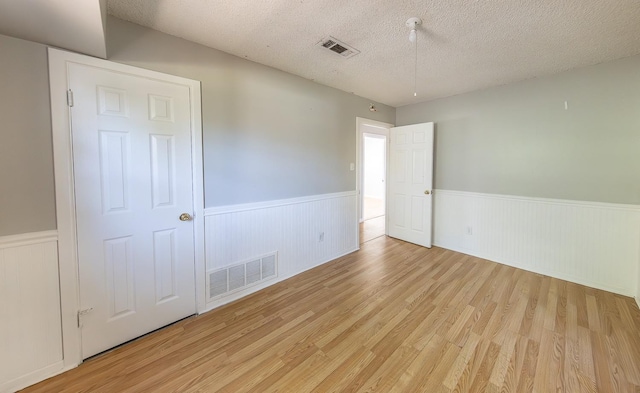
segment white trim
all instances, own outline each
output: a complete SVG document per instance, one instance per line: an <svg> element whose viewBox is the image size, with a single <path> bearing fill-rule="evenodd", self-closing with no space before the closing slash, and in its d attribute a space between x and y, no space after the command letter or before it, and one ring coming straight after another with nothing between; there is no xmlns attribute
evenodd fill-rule
<svg viewBox="0 0 640 393"><path fill-rule="evenodd" d="M68 89L68 63L75 63L185 86L190 89L191 111L193 192L194 214L196 302L198 311L204 307L205 292L204 227L202 148L202 138L200 82L188 79L90 57L56 49L48 48L54 161L55 188L59 252L60 281L64 364L65 368L82 363L81 340L81 333L77 326L76 315L79 305L78 271L76 225L70 119L70 114L66 99L66 93Z"/></svg>
<svg viewBox="0 0 640 393"><path fill-rule="evenodd" d="M48 231L34 232L15 235L0 236L0 249L10 248L42 243L50 242L54 242L58 240L57 230L50 230Z"/></svg>
<svg viewBox="0 0 640 393"><path fill-rule="evenodd" d="M189 86L190 96L192 148L191 156L192 158L192 184L193 206L194 212L193 216L194 230L194 249L196 304L196 311L204 309L206 305L206 279L205 234L204 195L204 174L203 151L203 135L201 105L201 82L188 79L184 79L185 83Z"/></svg>
<svg viewBox="0 0 640 393"><path fill-rule="evenodd" d="M478 197L485 198L497 199L518 200L530 202L532 201L540 203L581 206L586 206L594 208L611 209L634 211L640 211L640 205L622 204L599 202L572 200L520 196L501 194L490 194L464 191L437 189L432 190L441 194Z"/></svg>
<svg viewBox="0 0 640 393"><path fill-rule="evenodd" d="M43 368L32 372L28 374L4 383L0 384L0 392L18 391L49 378L58 375L71 369L77 367L77 365L73 365L69 367L63 367L63 361L60 361Z"/></svg>
<svg viewBox="0 0 640 393"><path fill-rule="evenodd" d="M635 300L640 310L640 297L635 297Z"/></svg>
<svg viewBox="0 0 640 393"><path fill-rule="evenodd" d="M204 215L209 216L261 209L277 207L298 204L330 199L352 196L356 195L356 191L348 191L342 192L313 195L301 197L252 203L212 207L204 209Z"/></svg>
<svg viewBox="0 0 640 393"><path fill-rule="evenodd" d="M494 262L530 272L547 276L593 288L603 290L609 292L631 297L632 296L629 291L623 288L608 285L589 280L582 279L573 275L553 270L538 269L534 269L499 258L479 252L478 253L462 248L457 248L447 247L433 243L434 246L450 250L475 257L488 260Z"/></svg>
<svg viewBox="0 0 640 393"><path fill-rule="evenodd" d="M396 126L392 124L369 119L360 117L356 117L356 122L358 126L361 125L368 125L373 127L380 128L380 134L389 136L388 135L385 130L389 128L395 127ZM369 132L372 133L376 133L374 132Z"/></svg>
<svg viewBox="0 0 640 393"><path fill-rule="evenodd" d="M363 197L362 193L363 185L362 173L363 157L362 148L364 131L361 131L361 126L366 125L380 129L379 133L374 130L370 130L365 133L374 134L376 133L387 137L387 144L390 142L390 129L395 126L393 124L381 122L360 117L356 117L356 187L357 205L356 210L357 218L356 222L360 224L363 220ZM389 146L387 145L386 150L386 167L387 171L386 175L385 194L386 211L388 208L388 200L387 196L388 192L389 176ZM360 243L359 234L359 225L356 229L358 233L357 238L358 244ZM385 234L387 234L387 223L385 220Z"/></svg>
<svg viewBox="0 0 640 393"><path fill-rule="evenodd" d="M639 287L637 258L640 252L634 254L631 250L640 246L640 240L635 244L623 239L614 249L622 254L610 256L622 262L624 267L622 274L629 278L633 274L635 285L610 278L604 279L596 273L585 271L568 256L566 265L552 265L540 263L533 263L522 255L518 250L535 247L540 247L540 243L530 242L525 231L521 235L503 234L512 238L487 240L487 236L493 236L506 228L495 227L482 209L491 209L496 214L505 214L502 206L511 206L506 214L518 214L530 212L531 206L549 206L553 209L559 208L566 212L587 209L597 213L596 217L586 223L591 228L582 233L583 228L574 226L586 224L577 224L572 221L575 217L566 221L561 218L558 225L566 226L571 233L578 233L567 247L577 247L581 245L591 229L599 231L601 224L598 220L607 222L612 213L618 217L628 217L631 221L625 224L628 231L636 231L640 210L640 205L620 204L544 198L539 198L437 189L433 191L437 199L434 203L434 216L438 215L441 227L436 226L434 234L434 245L521 269L592 287L627 296L635 296L640 308L639 294L632 289ZM485 236L474 238L459 234L465 224L479 225L482 232L472 236ZM614 236L599 240L601 252L611 252L605 248L618 239ZM451 212L457 207L466 206L462 219ZM588 261L591 269L602 268L602 261ZM555 254L563 251L556 248L549 251ZM457 200L461 201L461 205L449 205ZM440 206L437 201L450 201ZM521 203L524 210L518 210ZM618 222L612 225L623 225ZM482 201L477 204L473 201ZM489 203L489 207L484 206Z"/></svg>
<svg viewBox="0 0 640 393"><path fill-rule="evenodd" d="M66 57L67 53L49 49L49 67L54 165L56 208L59 248L59 257L63 353L64 365L79 364L82 360L80 342L80 334L74 318L79 305L77 265L76 254L75 202L73 186L73 172L71 154L69 110L66 101L66 92L68 88L67 77Z"/></svg>
<svg viewBox="0 0 640 393"><path fill-rule="evenodd" d="M314 269L332 261L350 254L359 250L359 245L358 247L337 256L331 257L328 259L308 268L293 274L282 277L277 277L277 280L261 282L256 286L251 287L252 291L250 292L241 291L229 296L228 298L220 298L216 300L224 300L218 303L214 301L209 303L208 307L204 311L198 312L198 315L208 312L248 296L269 287L310 270Z"/></svg>

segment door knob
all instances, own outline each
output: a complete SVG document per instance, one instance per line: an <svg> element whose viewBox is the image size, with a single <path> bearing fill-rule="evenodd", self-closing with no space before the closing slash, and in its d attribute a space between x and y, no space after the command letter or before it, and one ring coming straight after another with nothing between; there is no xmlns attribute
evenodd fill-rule
<svg viewBox="0 0 640 393"><path fill-rule="evenodd" d="M179 217L180 220L183 221L188 221L192 220L192 216L190 214L186 213L182 213Z"/></svg>
<svg viewBox="0 0 640 393"><path fill-rule="evenodd" d="M429 195L430 193L430 191L429 190L425 190L424 193L425 195Z"/></svg>

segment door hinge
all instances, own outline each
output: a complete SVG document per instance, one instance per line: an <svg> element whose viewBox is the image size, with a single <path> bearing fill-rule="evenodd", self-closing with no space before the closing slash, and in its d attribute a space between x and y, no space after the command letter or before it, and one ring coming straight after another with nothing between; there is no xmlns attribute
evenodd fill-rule
<svg viewBox="0 0 640 393"><path fill-rule="evenodd" d="M81 320L83 316L93 311L93 308L86 308L88 309L79 310L77 313L77 324L78 328L81 328L82 326L82 322Z"/></svg>
<svg viewBox="0 0 640 393"><path fill-rule="evenodd" d="M69 107L73 107L74 105L74 99L73 92L70 88L67 92L67 103Z"/></svg>

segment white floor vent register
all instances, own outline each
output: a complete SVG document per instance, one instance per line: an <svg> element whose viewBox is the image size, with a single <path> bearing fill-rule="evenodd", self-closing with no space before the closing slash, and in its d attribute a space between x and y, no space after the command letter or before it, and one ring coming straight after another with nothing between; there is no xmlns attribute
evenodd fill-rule
<svg viewBox="0 0 640 393"><path fill-rule="evenodd" d="M209 300L220 298L251 286L277 278L277 251L248 261L228 266L224 268L210 271L208 273L208 286L207 291Z"/></svg>

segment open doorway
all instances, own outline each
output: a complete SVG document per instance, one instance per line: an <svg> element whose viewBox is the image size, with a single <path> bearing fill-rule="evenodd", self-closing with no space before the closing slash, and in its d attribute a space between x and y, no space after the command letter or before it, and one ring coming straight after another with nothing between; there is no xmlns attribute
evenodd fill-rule
<svg viewBox="0 0 640 393"><path fill-rule="evenodd" d="M385 215L386 183L386 155L387 137L382 135L364 133L363 139L363 221L381 217Z"/></svg>
<svg viewBox="0 0 640 393"><path fill-rule="evenodd" d="M384 135L364 133L363 138L362 150L363 154L363 180L362 197L363 202L362 243L373 239L385 234L385 214L386 210L385 206L386 194L386 171L387 137Z"/></svg>
<svg viewBox="0 0 640 393"><path fill-rule="evenodd" d="M366 119L358 118L358 184L360 235L360 244L377 238L386 234L386 186L389 133L390 124L378 122Z"/></svg>

